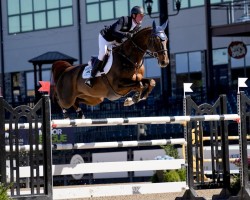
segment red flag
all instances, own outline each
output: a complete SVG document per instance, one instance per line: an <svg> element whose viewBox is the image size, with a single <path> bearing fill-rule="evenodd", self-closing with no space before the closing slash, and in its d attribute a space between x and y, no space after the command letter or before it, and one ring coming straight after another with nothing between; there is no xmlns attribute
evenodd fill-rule
<svg viewBox="0 0 250 200"><path fill-rule="evenodd" d="M39 81L39 82L41 85L40 89L37 91L44 92L48 92L49 95L50 93L50 82L46 81Z"/></svg>

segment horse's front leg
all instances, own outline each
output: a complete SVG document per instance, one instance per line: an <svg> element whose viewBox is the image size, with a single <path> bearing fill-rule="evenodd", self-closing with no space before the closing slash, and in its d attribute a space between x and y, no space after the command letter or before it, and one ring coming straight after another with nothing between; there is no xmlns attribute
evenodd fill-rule
<svg viewBox="0 0 250 200"><path fill-rule="evenodd" d="M139 101L147 99L147 98L154 88L156 84L155 80L151 79L146 79L146 78L141 80L139 86L134 90L136 91L132 97L130 97L126 98L125 103L124 101L124 106L130 106L134 104L139 102Z"/></svg>
<svg viewBox="0 0 250 200"><path fill-rule="evenodd" d="M141 96L144 89L143 83L141 81L137 83L135 88L133 89L135 92L132 97L127 97L124 102L124 106L130 106L134 104L139 102L141 100Z"/></svg>
<svg viewBox="0 0 250 200"><path fill-rule="evenodd" d="M152 91L156 85L156 83L154 79L148 79L144 78L146 79L142 79L142 81L141 81L144 87L142 88L144 88L142 92L140 98L142 99L140 100L144 100L147 99L149 95Z"/></svg>

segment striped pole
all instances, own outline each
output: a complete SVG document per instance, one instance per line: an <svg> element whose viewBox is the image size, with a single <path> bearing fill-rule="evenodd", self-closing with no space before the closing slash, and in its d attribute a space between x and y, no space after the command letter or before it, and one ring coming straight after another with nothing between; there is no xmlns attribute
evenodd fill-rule
<svg viewBox="0 0 250 200"><path fill-rule="evenodd" d="M181 124L186 122L197 121L228 121L230 120L239 121L240 118L238 114L225 114L223 115L215 115L181 116L170 116L148 117L142 117L120 118L114 118L92 119L56 119L51 121L52 127L52 128L73 127L77 127L100 126L107 126L126 125L149 124ZM36 124L35 123L31 123L31 127L30 128L30 123L21 123L17 124L17 129L24 129L35 128ZM8 131L10 128L15 129L15 124L5 124L5 131ZM38 123L37 126L39 129L42 127L42 123Z"/></svg>
<svg viewBox="0 0 250 200"><path fill-rule="evenodd" d="M178 144L182 145L186 145L186 142L184 138L181 138L177 139L167 139L151 140L131 141L126 141L110 142L106 142L86 143L64 144L56 144L52 145L52 149L55 150L63 150L82 149L89 149L108 148L116 148L129 147L148 146L158 146L171 144L173 145ZM30 145L18 145L19 151L30 151ZM8 153L10 150L10 146L6 144L5 149ZM38 145L38 150L42 150L42 145ZM13 151L16 151L16 147L17 146L13 145ZM36 146L34 145L32 146L33 150L36 150Z"/></svg>
<svg viewBox="0 0 250 200"><path fill-rule="evenodd" d="M167 139L155 140L150 140L132 141L128 141L108 142L90 143L86 143L66 144L58 144L54 145L54 149L58 150L73 149L89 149L108 148L116 148L129 147L148 146L158 146L172 144L172 145L177 144L185 145L186 143L185 139L183 138L179 138L181 139L173 139L165 140Z"/></svg>
<svg viewBox="0 0 250 200"><path fill-rule="evenodd" d="M51 124L53 128L66 127L75 127L100 126L104 126L125 125L147 124L164 124L168 123L173 124L181 124L186 122L197 121L218 121L239 120L239 117L240 118L238 114L225 114L223 115L214 115L182 116L173 116L151 117L143 117L121 118L115 118L93 119L76 119L52 120Z"/></svg>
<svg viewBox="0 0 250 200"><path fill-rule="evenodd" d="M208 141L212 139L213 140L218 139L216 140L221 140L221 138L219 135L217 138L213 137L208 137L206 136L201 139L204 141ZM239 136L228 136L228 140L239 140ZM250 136L247 136L247 139L250 139Z"/></svg>

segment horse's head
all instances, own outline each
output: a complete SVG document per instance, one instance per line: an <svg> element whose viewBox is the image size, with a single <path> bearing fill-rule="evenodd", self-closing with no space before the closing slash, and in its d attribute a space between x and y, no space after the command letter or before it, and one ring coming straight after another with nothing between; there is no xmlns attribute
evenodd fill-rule
<svg viewBox="0 0 250 200"><path fill-rule="evenodd" d="M153 27L151 35L149 39L148 48L148 49L152 54L154 57L158 59L158 62L161 67L166 67L169 63L168 51L167 46L168 39L164 31L167 26L167 22L166 22L161 26L156 26L155 21L153 23Z"/></svg>

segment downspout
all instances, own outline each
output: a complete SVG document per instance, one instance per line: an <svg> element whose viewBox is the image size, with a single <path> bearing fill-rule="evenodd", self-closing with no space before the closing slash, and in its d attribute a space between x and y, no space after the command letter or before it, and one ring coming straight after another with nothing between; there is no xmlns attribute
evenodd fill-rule
<svg viewBox="0 0 250 200"><path fill-rule="evenodd" d="M2 97L5 98L5 87L4 83L5 75L4 58L4 48L3 33L3 25L2 21L3 17L2 10L2 1L0 1L0 31L1 29L0 37L0 41L1 45L0 49L1 53L1 64L2 80L2 88L0 92L0 95L4 96Z"/></svg>
<svg viewBox="0 0 250 200"><path fill-rule="evenodd" d="M80 0L77 0L77 15L78 31L78 40L79 56L79 64L82 64L82 32L81 27L82 29L81 24L81 17L80 4Z"/></svg>

